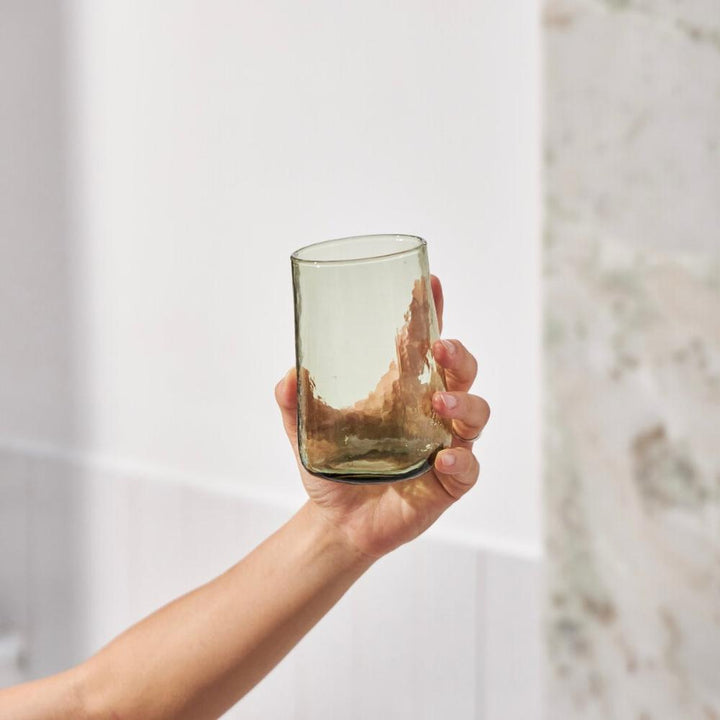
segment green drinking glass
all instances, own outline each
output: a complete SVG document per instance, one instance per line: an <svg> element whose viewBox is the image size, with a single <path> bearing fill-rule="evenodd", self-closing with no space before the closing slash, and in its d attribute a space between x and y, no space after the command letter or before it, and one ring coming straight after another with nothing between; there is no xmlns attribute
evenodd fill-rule
<svg viewBox="0 0 720 720"><path fill-rule="evenodd" d="M296 360L298 379L298 442L300 459L309 473L337 481L360 483L376 483L413 478L429 470L437 452L451 443L450 423L434 413L431 400L434 392L446 389L442 368L436 364L430 347L440 336L429 276L426 241L410 235L370 235L330 240L298 249L291 257L294 289Z"/></svg>

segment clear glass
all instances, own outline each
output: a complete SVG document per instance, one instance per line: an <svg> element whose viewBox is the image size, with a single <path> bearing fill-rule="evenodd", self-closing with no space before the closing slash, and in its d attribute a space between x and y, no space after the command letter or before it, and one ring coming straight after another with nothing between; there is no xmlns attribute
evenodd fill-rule
<svg viewBox="0 0 720 720"><path fill-rule="evenodd" d="M292 254L298 382L298 442L301 461L309 472L329 479L360 483L385 482L415 477L429 469L438 450L450 445L450 425L435 413L430 402L434 392L445 389L443 371L435 362L430 348L439 335L429 276L426 242L422 238L404 235L373 235L332 240L305 247Z"/></svg>

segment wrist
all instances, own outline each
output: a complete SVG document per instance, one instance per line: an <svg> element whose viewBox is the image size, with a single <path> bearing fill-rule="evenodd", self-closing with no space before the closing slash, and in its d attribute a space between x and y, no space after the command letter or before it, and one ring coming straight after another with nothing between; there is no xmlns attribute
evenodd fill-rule
<svg viewBox="0 0 720 720"><path fill-rule="evenodd" d="M354 544L343 530L331 521L313 501L308 500L297 514L308 525L310 541L317 550L329 561L337 567L357 572L358 576L366 570L378 559L362 551Z"/></svg>

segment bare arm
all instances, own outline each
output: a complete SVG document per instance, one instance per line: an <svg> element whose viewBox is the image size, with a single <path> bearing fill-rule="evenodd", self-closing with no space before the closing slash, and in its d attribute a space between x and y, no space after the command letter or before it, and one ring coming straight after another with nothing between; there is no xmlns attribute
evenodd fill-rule
<svg viewBox="0 0 720 720"><path fill-rule="evenodd" d="M5 689L0 691L0 717L16 720L83 720L87 717L84 711L81 693L79 667L47 678Z"/></svg>
<svg viewBox="0 0 720 720"><path fill-rule="evenodd" d="M435 359L445 368L448 390L433 397L435 411L452 420L457 437L452 447L437 454L434 467L419 478L401 484L364 486L335 483L308 474L299 463L299 470L310 500L284 526L223 575L166 606L125 632L88 661L65 673L0 692L0 720L200 720L217 718L267 674L376 559L418 536L476 483L479 470L470 441L486 424L490 410L485 400L469 393L478 367L473 357L458 340L434 345ZM276 397L291 445L297 450L296 401L297 378L293 370L276 386ZM432 279L437 308L442 309L442 295L438 280Z"/></svg>
<svg viewBox="0 0 720 720"><path fill-rule="evenodd" d="M374 561L351 547L344 535L326 521L309 501L282 527L246 557L222 575L164 607L125 632L88 661L69 672L0 692L0 717L18 720L74 720L117 717L123 720L206 719L217 718L266 675Z"/></svg>
<svg viewBox="0 0 720 720"><path fill-rule="evenodd" d="M236 565L221 576L167 606L124 633L85 665L82 685L90 718L102 717L102 712L112 707L120 718L151 720L170 718L200 720L218 717L263 678L302 637L328 611L373 561L352 548L308 501L293 518Z"/></svg>

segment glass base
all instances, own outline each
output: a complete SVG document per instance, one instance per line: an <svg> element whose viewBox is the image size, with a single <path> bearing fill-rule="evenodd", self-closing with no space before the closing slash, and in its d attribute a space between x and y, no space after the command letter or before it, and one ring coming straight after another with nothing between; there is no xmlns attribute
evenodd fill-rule
<svg viewBox="0 0 720 720"><path fill-rule="evenodd" d="M359 485L370 484L386 484L413 479L422 475L431 469L437 454L445 446L439 446L424 460L418 465L413 466L401 473L380 470L372 471L373 461L365 461L368 467L365 471L357 467L352 471L316 469L307 467L303 461L304 468L312 475L336 482ZM356 466L361 463L355 461Z"/></svg>

